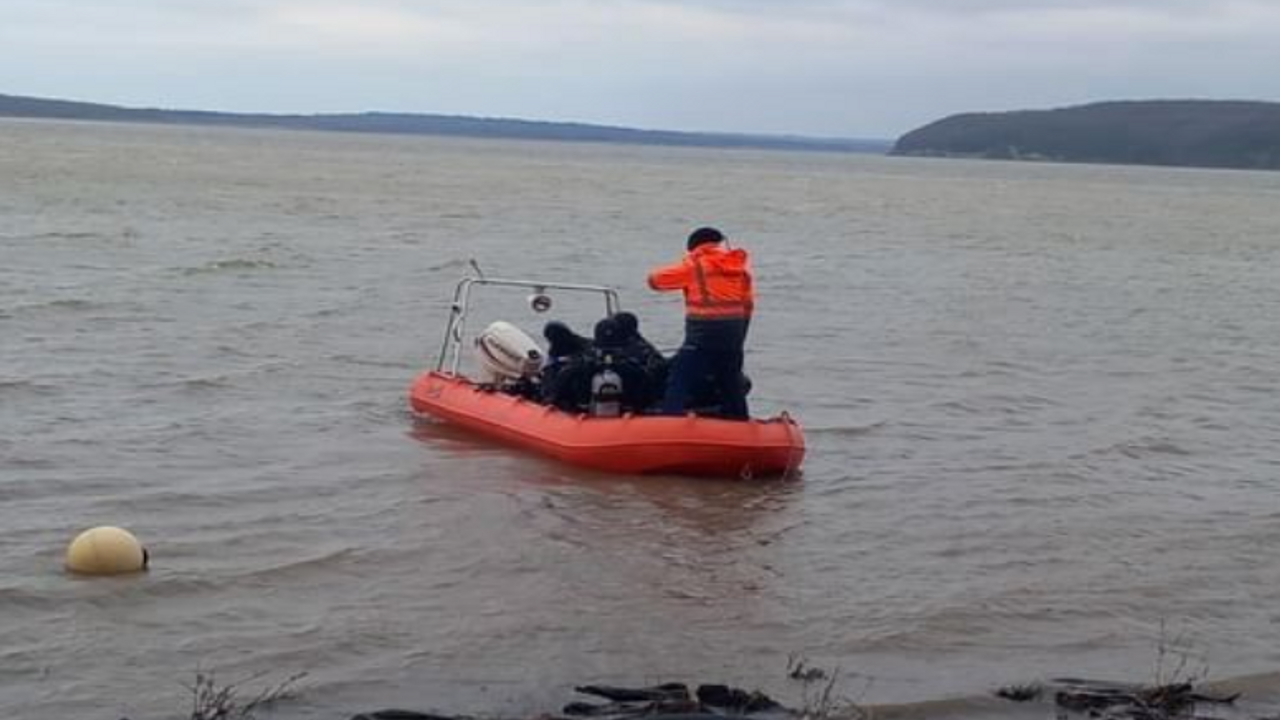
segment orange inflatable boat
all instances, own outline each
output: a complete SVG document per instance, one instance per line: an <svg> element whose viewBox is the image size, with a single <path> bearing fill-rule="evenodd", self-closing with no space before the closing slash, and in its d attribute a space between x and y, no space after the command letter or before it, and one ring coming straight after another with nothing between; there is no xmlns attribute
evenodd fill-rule
<svg viewBox="0 0 1280 720"><path fill-rule="evenodd" d="M742 478L788 474L798 469L806 451L801 427L785 413L773 419L740 421L692 415L680 416L621 414L612 418L566 412L503 389L504 373L514 377L538 357L536 347L520 348L519 343L489 344L491 337L483 334L476 341L483 380L472 380L458 371L471 291L475 286L492 285L533 289L529 305L541 313L550 307L549 289L603 293L608 316L619 310L615 291L599 286L542 283L470 277L459 283L437 368L420 374L409 391L412 410L471 430L497 440L571 463L604 471L637 474L661 473Z"/></svg>

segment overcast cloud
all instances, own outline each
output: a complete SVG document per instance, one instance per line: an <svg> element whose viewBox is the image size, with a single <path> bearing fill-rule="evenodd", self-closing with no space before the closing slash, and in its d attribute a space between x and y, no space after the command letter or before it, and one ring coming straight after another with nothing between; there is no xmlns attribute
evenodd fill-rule
<svg viewBox="0 0 1280 720"><path fill-rule="evenodd" d="M1198 97L1280 100L1280 0L527 0L0 0L0 92L172 107L285 112L392 110L585 121L643 127L890 138L952 112L1054 106L1117 98Z"/></svg>

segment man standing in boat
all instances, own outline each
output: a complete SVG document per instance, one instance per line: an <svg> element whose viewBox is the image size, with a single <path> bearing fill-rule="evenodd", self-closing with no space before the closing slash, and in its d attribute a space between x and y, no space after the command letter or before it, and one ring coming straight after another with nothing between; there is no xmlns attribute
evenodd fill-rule
<svg viewBox="0 0 1280 720"><path fill-rule="evenodd" d="M729 248L724 235L716 228L704 227L692 232L687 241L687 254L678 262L652 270L648 277L649 287L659 291L683 291L686 308L685 339L671 364L662 409L665 414L682 414L701 383L708 382L720 401L722 416L745 420L749 416L743 377L744 345L754 305L753 283L748 252L741 248Z"/></svg>

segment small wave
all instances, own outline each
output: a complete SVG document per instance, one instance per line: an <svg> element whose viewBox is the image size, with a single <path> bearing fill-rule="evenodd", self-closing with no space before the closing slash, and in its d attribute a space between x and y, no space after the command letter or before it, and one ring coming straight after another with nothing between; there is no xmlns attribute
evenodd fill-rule
<svg viewBox="0 0 1280 720"><path fill-rule="evenodd" d="M889 421L880 421L867 425L854 426L806 427L804 430L806 435L813 436L844 437L852 437L870 434L887 426Z"/></svg>
<svg viewBox="0 0 1280 720"><path fill-rule="evenodd" d="M10 468L19 469L40 470L58 468L58 461L51 458L43 457L32 457L19 455L13 452L6 452L5 457L5 465Z"/></svg>
<svg viewBox="0 0 1280 720"><path fill-rule="evenodd" d="M78 240L106 238L107 236L101 233L84 231L53 231L26 236L32 240Z"/></svg>
<svg viewBox="0 0 1280 720"><path fill-rule="evenodd" d="M324 571L335 566L340 566L360 559L360 554L355 548L344 548L318 554L312 557L280 563L267 567L260 568L238 575L239 579L248 581L255 580L266 580L272 582L278 582L283 578L291 577L297 574L308 574L316 570Z"/></svg>
<svg viewBox="0 0 1280 720"><path fill-rule="evenodd" d="M368 399L354 401L344 404L342 408L356 413L364 419L379 423L386 422L397 422L402 420L405 413L412 414L412 410L405 409L406 403L398 399L393 400L377 399L378 400Z"/></svg>
<svg viewBox="0 0 1280 720"><path fill-rule="evenodd" d="M17 392L42 389L44 388L29 380L8 380L0 378L0 394L11 392Z"/></svg>
<svg viewBox="0 0 1280 720"><path fill-rule="evenodd" d="M959 373L959 377L968 379L977 378L1013 377L1034 373L1038 370L1031 366L1014 362L993 360L986 362L979 366L964 370Z"/></svg>
<svg viewBox="0 0 1280 720"><path fill-rule="evenodd" d="M180 269L181 274L189 276L211 274L226 272L235 272L270 269L278 268L277 264L269 260L236 258L234 259L210 261L201 266L184 268Z"/></svg>
<svg viewBox="0 0 1280 720"><path fill-rule="evenodd" d="M199 596L225 589L225 584L216 578L185 573L176 574L160 575L157 581L148 583L143 587L143 592L148 595L161 598L175 598L181 596Z"/></svg>
<svg viewBox="0 0 1280 720"><path fill-rule="evenodd" d="M224 389L232 385L230 377L223 375L219 376L205 377L183 379L180 383L181 387L187 390L195 391L214 390Z"/></svg>
<svg viewBox="0 0 1280 720"><path fill-rule="evenodd" d="M1119 454L1131 458L1140 459L1156 455L1190 456L1193 452L1165 439L1144 438L1133 440L1123 441L1092 451L1092 455L1106 455Z"/></svg>
<svg viewBox="0 0 1280 720"><path fill-rule="evenodd" d="M989 416L993 414L1008 415L1039 411L1059 405L1058 401L1048 397L1026 394L992 394L987 395L946 400L934 403L931 407L948 414Z"/></svg>
<svg viewBox="0 0 1280 720"><path fill-rule="evenodd" d="M68 590L91 604L103 606L114 606L122 595L132 595L139 593L149 596L169 598L186 595L203 595L222 588L223 584L217 579L186 573L171 573L162 569L153 571L148 582L138 585L127 581L119 583L108 583L94 588L90 593L82 595L64 584L50 590L46 585L45 589L18 586L0 587L0 606L47 610L54 601L66 599ZM92 579L76 578L91 583Z"/></svg>
<svg viewBox="0 0 1280 720"><path fill-rule="evenodd" d="M946 400L934 403L931 408L948 415L957 414L971 415L985 413L984 409L970 402L962 400Z"/></svg>
<svg viewBox="0 0 1280 720"><path fill-rule="evenodd" d="M250 366L242 366L222 372L215 372L210 370L186 375L166 374L141 383L141 387L149 389L174 389L190 391L221 390L234 387L240 383L253 378L293 368L294 364L284 360L261 360ZM249 353L243 353L230 348L218 347L219 353L239 357L250 357Z"/></svg>
<svg viewBox="0 0 1280 720"><path fill-rule="evenodd" d="M470 260L454 259L439 264L427 267L427 272L432 272L463 268L468 268L470 265Z"/></svg>
<svg viewBox="0 0 1280 720"><path fill-rule="evenodd" d="M413 370L417 365L400 361L391 361L371 359L367 357L348 354L334 354L327 357L328 360L345 364L385 368L399 370Z"/></svg>
<svg viewBox="0 0 1280 720"><path fill-rule="evenodd" d="M59 393L59 386L22 379L8 379L0 378L0 399L7 399L15 401L20 399L35 398L45 398L55 396Z"/></svg>
<svg viewBox="0 0 1280 720"><path fill-rule="evenodd" d="M97 308L101 306L91 301L80 299L60 299L44 304L44 308L77 311Z"/></svg>
<svg viewBox="0 0 1280 720"><path fill-rule="evenodd" d="M0 606L12 608L39 609L48 609L50 598L47 593L38 592L17 586L9 587L0 587Z"/></svg>
<svg viewBox="0 0 1280 720"><path fill-rule="evenodd" d="M220 344L214 347L215 352L221 355L240 358L257 357L254 353L243 348L227 344Z"/></svg>
<svg viewBox="0 0 1280 720"><path fill-rule="evenodd" d="M88 300L77 298L64 298L45 302L31 303L12 307L0 312L10 317L25 314L52 312L59 313L81 313L93 310L99 310L105 308L103 304Z"/></svg>

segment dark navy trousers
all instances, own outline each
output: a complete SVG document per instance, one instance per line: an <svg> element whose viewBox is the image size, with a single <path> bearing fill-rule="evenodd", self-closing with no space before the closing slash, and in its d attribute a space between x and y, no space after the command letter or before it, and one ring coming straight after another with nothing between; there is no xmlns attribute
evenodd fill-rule
<svg viewBox="0 0 1280 720"><path fill-rule="evenodd" d="M746 420L749 416L743 379L744 347L749 324L749 319L691 319L686 320L685 340L671 362L662 408L664 414L683 414L688 408L703 405L708 398L718 401L723 417Z"/></svg>

